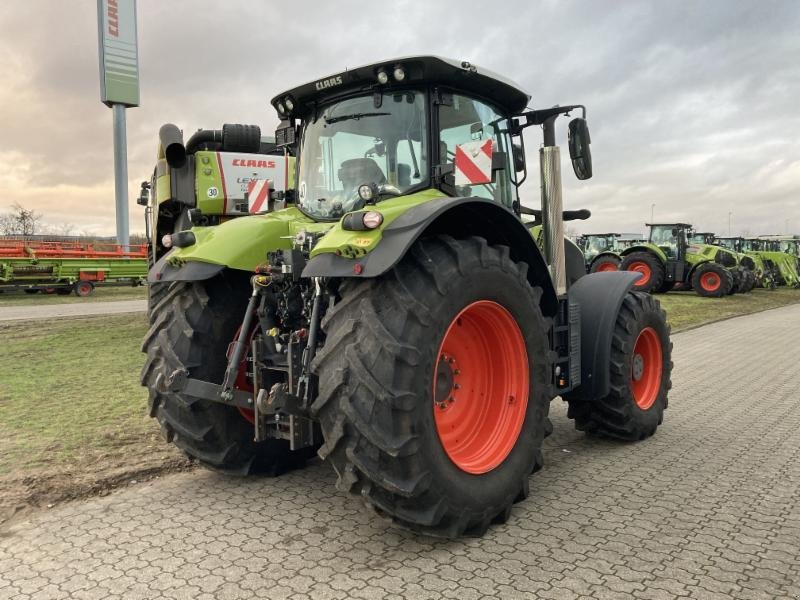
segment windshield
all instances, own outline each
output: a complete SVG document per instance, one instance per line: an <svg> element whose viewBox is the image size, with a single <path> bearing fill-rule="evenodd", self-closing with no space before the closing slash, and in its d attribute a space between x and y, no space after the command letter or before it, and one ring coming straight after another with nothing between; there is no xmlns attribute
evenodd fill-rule
<svg viewBox="0 0 800 600"><path fill-rule="evenodd" d="M599 253L612 248L613 244L613 238L604 236L593 236L588 239L587 254L599 254Z"/></svg>
<svg viewBox="0 0 800 600"><path fill-rule="evenodd" d="M379 185L379 193L399 195L428 180L428 152L425 93L417 91L399 91L383 94L380 107L376 107L373 95L348 99L325 107L316 119L306 124L301 144L299 160L298 206L312 217L323 219L338 219L345 213L362 208L364 203L358 196L358 187L364 184Z"/></svg>
<svg viewBox="0 0 800 600"><path fill-rule="evenodd" d="M667 224L666 226L652 226L650 234L650 242L658 246L669 257L673 258L677 256L678 252L678 235L681 231Z"/></svg>

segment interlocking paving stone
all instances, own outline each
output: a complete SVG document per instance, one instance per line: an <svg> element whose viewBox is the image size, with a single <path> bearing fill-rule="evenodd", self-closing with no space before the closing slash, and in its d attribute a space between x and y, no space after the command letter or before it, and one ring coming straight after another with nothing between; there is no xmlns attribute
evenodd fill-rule
<svg viewBox="0 0 800 600"><path fill-rule="evenodd" d="M531 478L531 497L516 506L508 524L493 527L482 539L434 540L403 531L366 510L358 498L337 493L329 466L320 463L276 479L235 479L200 470L133 486L109 496L59 506L16 524L0 538L0 599L117 598L231 599L236 598L453 598L464 600L475 598L800 598L800 368L800 304L718 323L674 336L674 386L664 424L653 439L631 445L589 437L574 430L561 401L552 403L555 432L546 442L545 469Z"/></svg>

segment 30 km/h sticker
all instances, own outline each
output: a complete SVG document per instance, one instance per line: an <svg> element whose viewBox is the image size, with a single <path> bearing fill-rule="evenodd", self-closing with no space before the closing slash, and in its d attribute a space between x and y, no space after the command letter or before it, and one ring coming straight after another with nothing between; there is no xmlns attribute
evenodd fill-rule
<svg viewBox="0 0 800 600"><path fill-rule="evenodd" d="M217 187L213 186L212 186L207 189L207 197L210 198L217 198L219 195L219 191Z"/></svg>

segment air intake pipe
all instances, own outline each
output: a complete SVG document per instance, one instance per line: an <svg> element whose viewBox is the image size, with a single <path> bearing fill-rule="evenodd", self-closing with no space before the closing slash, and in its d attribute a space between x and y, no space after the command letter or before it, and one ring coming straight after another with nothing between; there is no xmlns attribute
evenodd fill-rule
<svg viewBox="0 0 800 600"><path fill-rule="evenodd" d="M175 124L167 123L160 128L159 133L159 140L169 167L180 168L185 165L187 152L183 142L183 136L181 131Z"/></svg>
<svg viewBox="0 0 800 600"><path fill-rule="evenodd" d="M199 130L192 135L186 144L186 154L192 154L207 145L215 145L213 149L217 149L228 152L259 153L261 144L261 129L256 125L224 124L221 130Z"/></svg>

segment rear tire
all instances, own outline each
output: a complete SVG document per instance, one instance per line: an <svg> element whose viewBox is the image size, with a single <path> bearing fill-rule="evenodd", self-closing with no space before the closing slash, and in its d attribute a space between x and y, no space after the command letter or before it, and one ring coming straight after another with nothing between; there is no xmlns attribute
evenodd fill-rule
<svg viewBox="0 0 800 600"><path fill-rule="evenodd" d="M698 295L705 297L714 297L718 298L730 294L733 286L733 276L728 269L716 263L710 262L701 264L697 267L692 275L692 284L693 288Z"/></svg>
<svg viewBox="0 0 800 600"><path fill-rule="evenodd" d="M624 299L616 320L610 359L610 393L604 397L597 399L585 397L579 389L563 396L568 403L568 417L574 419L577 430L629 441L640 440L652 436L663 420L663 412L667 408L672 369L670 332L665 313L656 299L642 292L629 292Z"/></svg>
<svg viewBox="0 0 800 600"><path fill-rule="evenodd" d="M254 428L236 408L178 393L162 393L155 388L158 374L167 376L177 369L186 369L191 377L220 384L227 364L226 351L241 322L248 298L246 280L229 275L217 277L210 281L172 283L153 311L150 328L141 348L148 355L141 377L142 384L150 389L150 414L159 421L165 439L172 442L191 458L211 469L237 475L260 473L275 475L301 465L313 455L313 448L290 452L288 440L273 440L257 443L253 441Z"/></svg>
<svg viewBox="0 0 800 600"><path fill-rule="evenodd" d="M634 284L633 290L652 293L662 287L665 277L665 270L664 266L656 256L649 252L641 252L633 252L623 258L621 265L621 270L638 272L642 275Z"/></svg>
<svg viewBox="0 0 800 600"><path fill-rule="evenodd" d="M551 395L549 376L551 367L546 322L539 307L541 289L531 287L526 277L527 265L512 262L507 247L490 247L482 237L460 240L442 236L417 242L398 265L381 278L363 281L348 280L341 286L341 299L322 321L328 339L311 366L319 379L320 391L311 411L320 421L325 441L318 454L329 461L338 475L337 488L361 495L371 505L400 524L425 534L440 536L480 535L494 522L507 520L513 503L528 496L528 476L542 465L542 445ZM473 384L472 373L483 373L468 343L448 357L446 343L465 311L484 302L499 308L496 314L508 316L525 352L514 356L525 365L520 371L508 369L504 351L499 351L494 364L497 382L525 371L524 393L528 403L511 394L507 403L519 418L514 434L502 422L488 434L466 435L460 440L487 440L472 458L487 460L482 468L470 469L457 450L459 441L446 437L452 433L438 414L461 407L476 407L490 417L506 405L505 395ZM500 328L483 327L474 338L476 348L487 348ZM465 315L465 332L476 324ZM453 376L440 385L445 369ZM480 404L476 389L487 391ZM457 375L466 383L456 388ZM501 452L494 440L503 439Z"/></svg>
<svg viewBox="0 0 800 600"><path fill-rule="evenodd" d="M619 257L607 255L599 257L591 264L590 273L612 271L616 271L620 270L621 260Z"/></svg>

